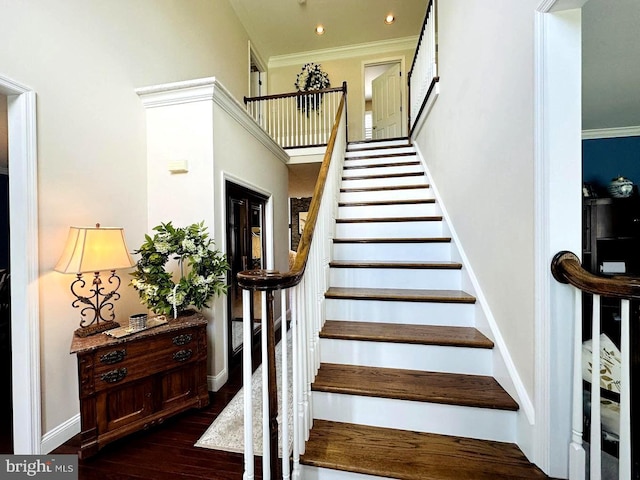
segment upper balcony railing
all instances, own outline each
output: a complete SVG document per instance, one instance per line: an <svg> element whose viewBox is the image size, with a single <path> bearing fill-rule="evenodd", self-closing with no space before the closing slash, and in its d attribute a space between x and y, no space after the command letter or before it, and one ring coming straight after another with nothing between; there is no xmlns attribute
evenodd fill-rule
<svg viewBox="0 0 640 480"><path fill-rule="evenodd" d="M413 131L417 121L422 114L439 80L438 69L436 5L435 0L429 0L426 13L411 69L408 74L409 92L409 130Z"/></svg>
<svg viewBox="0 0 640 480"><path fill-rule="evenodd" d="M307 92L297 92L248 98L244 99L248 112L269 135L283 148L318 146L323 146L328 144L338 107L347 90L347 85L345 81L340 88L331 88Z"/></svg>

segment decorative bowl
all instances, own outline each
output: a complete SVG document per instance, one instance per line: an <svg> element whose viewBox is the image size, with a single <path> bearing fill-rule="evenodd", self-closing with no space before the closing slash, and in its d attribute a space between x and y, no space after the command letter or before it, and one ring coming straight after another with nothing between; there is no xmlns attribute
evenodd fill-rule
<svg viewBox="0 0 640 480"><path fill-rule="evenodd" d="M608 190L611 196L615 198L625 198L630 196L633 192L633 182L630 180L622 176L620 176L613 179L612 180L608 187Z"/></svg>

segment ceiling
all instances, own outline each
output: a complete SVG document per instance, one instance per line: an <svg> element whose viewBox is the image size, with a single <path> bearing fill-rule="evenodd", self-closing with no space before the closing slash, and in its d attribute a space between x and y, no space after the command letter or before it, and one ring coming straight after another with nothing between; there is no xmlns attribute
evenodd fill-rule
<svg viewBox="0 0 640 480"><path fill-rule="evenodd" d="M262 59L268 62L271 57L324 49L332 49L349 45L360 44L414 36L419 34L425 16L427 0L229 0L236 13L248 32L252 43L256 45ZM384 23L385 16L390 13L394 14L396 21L389 26ZM315 27L319 24L325 25L325 32L322 36L315 33Z"/></svg>
<svg viewBox="0 0 640 480"><path fill-rule="evenodd" d="M585 5L582 12L583 80L582 96L583 100L583 130L595 129L640 126L640 27L640 0L589 0Z"/></svg>

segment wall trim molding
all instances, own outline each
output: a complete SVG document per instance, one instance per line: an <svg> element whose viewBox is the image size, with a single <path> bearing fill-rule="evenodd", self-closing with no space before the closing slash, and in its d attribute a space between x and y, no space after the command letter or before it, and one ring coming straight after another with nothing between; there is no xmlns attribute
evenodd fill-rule
<svg viewBox="0 0 640 480"><path fill-rule="evenodd" d="M234 98L228 90L214 77L207 77L198 79L139 88L135 90L146 108L151 108L205 101L212 101L224 110L232 118L256 138L285 164L289 163L289 156L248 113L242 104Z"/></svg>
<svg viewBox="0 0 640 480"><path fill-rule="evenodd" d="M311 57L316 62L344 59L375 54L395 52L399 50L415 50L418 40L418 36L411 36L402 38L346 46L326 49L322 49L292 54L275 56L270 57L268 63L268 68L274 68L301 65L308 62Z"/></svg>
<svg viewBox="0 0 640 480"><path fill-rule="evenodd" d="M37 144L36 99L35 90L0 75L0 93L7 95L7 110L9 130L9 169L11 173L9 184L11 227L10 235L12 275L11 289L12 307L11 317L13 362L12 369L13 411L13 438L15 454L40 454L42 439L40 345L38 224Z"/></svg>
<svg viewBox="0 0 640 480"><path fill-rule="evenodd" d="M608 128L582 130L582 140L597 139L640 136L640 126L630 126L626 127Z"/></svg>
<svg viewBox="0 0 640 480"><path fill-rule="evenodd" d="M81 432L81 418L79 413L75 415L46 433L42 438L41 447L41 451L43 454L47 454L77 434Z"/></svg>

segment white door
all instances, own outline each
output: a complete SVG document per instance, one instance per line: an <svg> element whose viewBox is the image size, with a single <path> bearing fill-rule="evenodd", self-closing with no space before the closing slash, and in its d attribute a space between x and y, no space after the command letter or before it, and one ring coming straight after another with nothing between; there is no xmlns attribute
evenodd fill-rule
<svg viewBox="0 0 640 480"><path fill-rule="evenodd" d="M402 91L400 63L396 63L389 68L382 74L372 81L372 105L373 127L373 139L379 139L401 137L406 135L402 115Z"/></svg>

